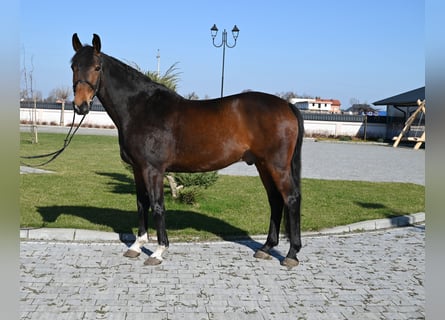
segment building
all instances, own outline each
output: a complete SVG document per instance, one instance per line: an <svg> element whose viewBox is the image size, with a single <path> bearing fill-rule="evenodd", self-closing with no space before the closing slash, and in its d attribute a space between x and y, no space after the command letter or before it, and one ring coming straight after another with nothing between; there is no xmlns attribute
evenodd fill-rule
<svg viewBox="0 0 445 320"><path fill-rule="evenodd" d="M308 98L292 98L289 102L297 106L300 110L304 110L313 112L328 113L341 113L340 108L341 104L339 100L334 99Z"/></svg>
<svg viewBox="0 0 445 320"><path fill-rule="evenodd" d="M387 137L390 139L399 135L408 119L418 108L417 100L425 100L425 87L422 87L393 96L374 102L373 105L378 105L387 106ZM421 113L417 120L413 124L408 132L407 136L416 137L425 130L425 117Z"/></svg>
<svg viewBox="0 0 445 320"><path fill-rule="evenodd" d="M350 114L369 115L378 115L378 111L370 107L370 105L366 104L353 104L351 107L344 111Z"/></svg>
<svg viewBox="0 0 445 320"><path fill-rule="evenodd" d="M373 105L387 105L387 117L398 117L403 118L405 122L410 116L418 107L417 101L418 99L423 100L425 99L425 87L422 87L409 91L387 98L374 102Z"/></svg>

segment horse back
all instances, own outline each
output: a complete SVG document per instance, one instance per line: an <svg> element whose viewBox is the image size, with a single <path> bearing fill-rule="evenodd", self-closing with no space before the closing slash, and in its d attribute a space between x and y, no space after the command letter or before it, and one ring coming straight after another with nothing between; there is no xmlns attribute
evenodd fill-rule
<svg viewBox="0 0 445 320"><path fill-rule="evenodd" d="M298 133L298 119L285 100L272 95L256 92L248 92L219 99L207 100L184 100L174 109L174 127L175 145L172 151L172 162L170 166L173 171L204 171L220 169L237 161L242 160L252 163L279 154L287 159L283 162L289 163L295 145Z"/></svg>

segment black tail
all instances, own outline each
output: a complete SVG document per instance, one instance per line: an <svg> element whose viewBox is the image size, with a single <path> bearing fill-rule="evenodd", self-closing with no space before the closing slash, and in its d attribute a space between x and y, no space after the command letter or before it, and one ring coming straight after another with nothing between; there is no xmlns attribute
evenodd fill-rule
<svg viewBox="0 0 445 320"><path fill-rule="evenodd" d="M304 135L304 123L302 115L299 109L295 106L289 103L289 106L294 113L297 119L298 123L298 127L297 140L291 162L291 175L293 186L294 193L292 196L298 198L297 205L300 206L301 200L301 152ZM284 213L284 221L286 236L289 238L290 233L288 220L289 218L289 213L286 207ZM300 208L298 208L298 214L300 214Z"/></svg>
<svg viewBox="0 0 445 320"><path fill-rule="evenodd" d="M304 121L302 115L300 111L295 105L289 104L290 108L294 113L297 119L298 123L298 134L294 152L292 159L291 166L291 170L292 180L297 190L300 191L301 169L301 152L304 135Z"/></svg>

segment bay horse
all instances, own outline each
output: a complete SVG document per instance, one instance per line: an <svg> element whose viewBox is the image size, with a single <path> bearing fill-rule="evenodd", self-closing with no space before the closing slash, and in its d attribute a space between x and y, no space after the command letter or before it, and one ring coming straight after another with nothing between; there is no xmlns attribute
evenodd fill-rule
<svg viewBox="0 0 445 320"><path fill-rule="evenodd" d="M259 92L247 92L212 100L188 100L131 67L101 51L101 41L99 35L93 34L92 46L82 45L76 33L72 37L72 43L75 53L71 61L74 97L73 108L78 115L88 114L94 97L98 98L117 127L121 158L133 168L136 191L138 218L138 237L123 255L132 258L140 255L142 246L148 242L148 211L151 210L157 235L158 247L143 264L156 265L163 261L163 254L169 245L166 229L163 184L164 172L201 172L218 170L241 160L256 167L267 193L271 214L268 236L264 245L253 254L258 259L271 259L270 250L278 244L281 220L284 212L285 228L290 244L289 251L281 264L290 268L298 265L297 254L301 248L300 219L301 192L300 188L301 150L304 131L302 117L298 109L279 97Z"/></svg>

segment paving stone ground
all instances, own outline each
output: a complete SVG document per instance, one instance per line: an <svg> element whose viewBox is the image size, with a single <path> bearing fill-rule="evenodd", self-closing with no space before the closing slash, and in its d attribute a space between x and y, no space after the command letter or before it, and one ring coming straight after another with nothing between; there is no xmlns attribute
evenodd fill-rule
<svg viewBox="0 0 445 320"><path fill-rule="evenodd" d="M171 243L164 262L156 267L142 266L154 244L149 245L141 257L131 260L122 256L127 246L119 241L37 241L26 238L20 242L20 312L23 319L219 319L425 319L425 226L420 225L359 233L312 235L303 237L303 247L299 255L300 265L289 271L278 262L288 250L287 242L282 241L274 254L275 258L268 261L258 261L253 256L254 251L262 244L253 240L241 242ZM327 179L410 182L424 185L424 150L417 150L368 145L334 144L306 141L303 145L303 177ZM237 164L220 172L226 174L257 174L253 167Z"/></svg>
<svg viewBox="0 0 445 320"><path fill-rule="evenodd" d="M381 319L425 319L425 293L424 289L425 269L425 231L424 224L402 228L339 235L303 236L303 247L299 255L300 265L290 270L280 265L279 261L287 251L287 241L282 241L274 254L274 259L266 261L254 259L253 253L261 244L257 241L189 243L172 243L162 264L154 268L142 265L154 244L148 245L146 251L139 258L130 259L122 257L127 245L117 242L90 243L77 242L21 241L21 257L20 306L22 319Z"/></svg>

